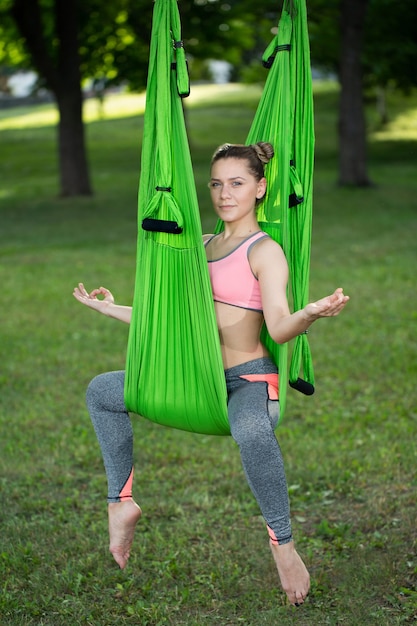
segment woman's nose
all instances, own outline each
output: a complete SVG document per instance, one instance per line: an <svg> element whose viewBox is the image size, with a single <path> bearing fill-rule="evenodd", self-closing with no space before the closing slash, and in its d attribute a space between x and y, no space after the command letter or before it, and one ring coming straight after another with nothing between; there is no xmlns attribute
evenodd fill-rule
<svg viewBox="0 0 417 626"><path fill-rule="evenodd" d="M220 194L222 198L225 197L230 197L230 192L229 187L227 184L223 184L221 188L221 194Z"/></svg>

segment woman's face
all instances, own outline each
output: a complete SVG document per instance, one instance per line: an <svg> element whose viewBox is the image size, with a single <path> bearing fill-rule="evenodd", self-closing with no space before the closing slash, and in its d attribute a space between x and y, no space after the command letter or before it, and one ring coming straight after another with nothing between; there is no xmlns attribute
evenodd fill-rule
<svg viewBox="0 0 417 626"><path fill-rule="evenodd" d="M220 219L226 222L231 222L239 220L250 215L254 215L256 200L264 196L266 189L266 181L264 177L258 182L248 168L248 164L246 159L233 158L220 158L212 165L211 176L209 185L213 207Z"/></svg>

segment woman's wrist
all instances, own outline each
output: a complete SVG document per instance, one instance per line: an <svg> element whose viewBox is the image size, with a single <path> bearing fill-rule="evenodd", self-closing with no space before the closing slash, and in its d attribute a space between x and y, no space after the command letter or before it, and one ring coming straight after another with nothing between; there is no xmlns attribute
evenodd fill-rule
<svg viewBox="0 0 417 626"><path fill-rule="evenodd" d="M105 307L104 305L103 308L101 312L105 315L109 317L117 317L117 311L118 305L117 305L113 302L107 302Z"/></svg>
<svg viewBox="0 0 417 626"><path fill-rule="evenodd" d="M126 323L130 323L131 319L132 311L132 307L124 305L120 305L113 303L108 303L108 305L102 312L107 316L118 320Z"/></svg>
<svg viewBox="0 0 417 626"><path fill-rule="evenodd" d="M306 329L314 322L318 319L319 315L312 311L312 306L311 304L307 304L302 310L301 308L302 318L303 320L306 325Z"/></svg>

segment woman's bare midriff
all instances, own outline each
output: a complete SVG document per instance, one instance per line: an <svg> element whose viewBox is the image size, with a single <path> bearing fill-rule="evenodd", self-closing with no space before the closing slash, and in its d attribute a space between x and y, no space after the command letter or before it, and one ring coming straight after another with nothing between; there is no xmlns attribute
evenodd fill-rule
<svg viewBox="0 0 417 626"><path fill-rule="evenodd" d="M260 341L260 334L264 319L262 313L218 302L214 302L221 346L224 368L227 369L258 358L269 356L269 353Z"/></svg>

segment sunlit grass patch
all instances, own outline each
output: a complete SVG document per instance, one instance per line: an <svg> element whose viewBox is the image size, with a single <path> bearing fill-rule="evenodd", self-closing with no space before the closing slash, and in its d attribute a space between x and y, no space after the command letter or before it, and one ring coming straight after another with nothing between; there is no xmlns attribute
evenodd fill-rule
<svg viewBox="0 0 417 626"><path fill-rule="evenodd" d="M396 141L400 140L413 141L417 141L417 107L415 108L411 108L396 115L394 117L384 128L372 134L373 139L381 141Z"/></svg>
<svg viewBox="0 0 417 626"><path fill-rule="evenodd" d="M107 119L118 119L126 117L143 115L145 110L146 92L141 93L110 93L104 96L102 100L94 97L89 97L84 101L83 112L83 118L86 123ZM260 86L245 86L231 83L224 85L192 85L190 96L185 100L188 106L194 106L218 101L220 95L224 103L230 105L234 103L246 103L260 95ZM55 126L58 121L58 110L54 103L50 104L42 104L35 107L17 107L13 109L0 110L0 130L29 128L34 127Z"/></svg>

